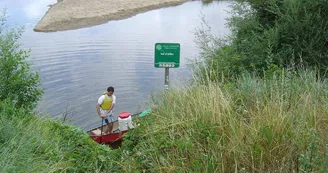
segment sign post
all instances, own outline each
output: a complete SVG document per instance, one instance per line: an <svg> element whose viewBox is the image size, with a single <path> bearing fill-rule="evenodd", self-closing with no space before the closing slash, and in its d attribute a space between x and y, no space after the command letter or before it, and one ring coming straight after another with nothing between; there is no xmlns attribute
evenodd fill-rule
<svg viewBox="0 0 328 173"><path fill-rule="evenodd" d="M155 46L155 57L154 64L155 68L165 68L165 89L168 89L169 87L169 68L178 68L180 65L180 44L176 43L156 43Z"/></svg>
<svg viewBox="0 0 328 173"><path fill-rule="evenodd" d="M164 85L165 89L169 89L169 68L165 68L165 80Z"/></svg>

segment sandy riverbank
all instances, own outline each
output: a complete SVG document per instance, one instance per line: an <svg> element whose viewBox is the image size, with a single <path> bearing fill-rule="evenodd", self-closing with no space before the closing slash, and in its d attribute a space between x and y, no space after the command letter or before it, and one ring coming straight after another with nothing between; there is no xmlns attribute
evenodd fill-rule
<svg viewBox="0 0 328 173"><path fill-rule="evenodd" d="M188 0L58 0L57 4L51 5L51 6L45 15L38 23L35 27L33 31L42 32L51 32L58 31L69 30L93 26L105 23L111 20L115 20L124 19L136 15L136 14L164 7L180 5Z"/></svg>

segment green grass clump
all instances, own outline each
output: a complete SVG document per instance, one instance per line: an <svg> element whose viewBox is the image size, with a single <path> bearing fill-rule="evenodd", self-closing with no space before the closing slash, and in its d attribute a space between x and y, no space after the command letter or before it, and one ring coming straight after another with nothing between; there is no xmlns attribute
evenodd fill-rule
<svg viewBox="0 0 328 173"><path fill-rule="evenodd" d="M17 109L8 103L2 102L0 104L0 161L1 172L86 172L108 172L110 169L107 163L110 157L110 149L106 146L99 145L92 141L84 131L73 126L65 125L57 121L40 118L30 114L22 109Z"/></svg>
<svg viewBox="0 0 328 173"><path fill-rule="evenodd" d="M117 161L125 165L120 168L122 172L215 172L327 172L328 168L326 164L327 159L328 111L327 99L328 84L326 80L317 80L315 71L306 70L299 73L282 71L282 73L263 78L249 74L245 74L233 83L227 84L218 84L209 82L207 86L199 84L180 89L173 89L162 97L157 108L148 116L144 118L141 126L130 135L120 150L123 162Z"/></svg>

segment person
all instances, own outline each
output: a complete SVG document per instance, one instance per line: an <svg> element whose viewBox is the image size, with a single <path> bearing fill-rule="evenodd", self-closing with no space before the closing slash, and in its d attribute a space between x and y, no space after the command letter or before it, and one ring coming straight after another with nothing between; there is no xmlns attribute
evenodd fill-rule
<svg viewBox="0 0 328 173"><path fill-rule="evenodd" d="M108 127L108 131L103 133L111 133L113 128L113 109L115 105L116 101L116 97L117 96L113 95L114 91L114 88L111 86L107 88L107 92L106 92L101 96L99 97L98 102L96 106L97 112L100 118L102 118L106 123ZM110 119L110 123L109 121Z"/></svg>

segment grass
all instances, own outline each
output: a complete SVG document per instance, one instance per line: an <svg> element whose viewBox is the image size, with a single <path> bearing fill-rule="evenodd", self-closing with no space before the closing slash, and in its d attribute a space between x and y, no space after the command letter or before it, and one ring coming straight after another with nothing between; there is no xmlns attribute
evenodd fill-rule
<svg viewBox="0 0 328 173"><path fill-rule="evenodd" d="M89 137L81 130L73 126L64 125L57 121L49 120L37 117L28 113L24 110L20 109L15 109L11 104L5 103L0 103L0 160L1 172L107 172L106 162L109 158L110 149L106 146L99 145L89 139Z"/></svg>
<svg viewBox="0 0 328 173"><path fill-rule="evenodd" d="M49 120L30 115L22 109L16 109L8 103L0 103L0 164L2 172L283 172L328 172L327 164L328 158L327 146L328 138L328 101L327 94L328 84L326 80L318 80L314 71L305 70L300 72L285 71L261 78L251 74L245 74L238 78L232 83L217 83L206 81L206 85L198 82L186 87L172 89L155 100L156 108L148 115L139 119L141 126L129 132L121 148L113 151L106 146L99 145L90 140L86 133L73 126L64 125L57 121Z"/></svg>
<svg viewBox="0 0 328 173"><path fill-rule="evenodd" d="M315 71L306 70L299 73L284 71L279 74L275 74L269 77L260 78L255 75L245 74L234 83L226 84L219 84L210 82L206 85L197 84L184 88L174 89L166 93L158 103L160 105L144 121L141 127L133 135L139 136L129 140L137 142L135 146L122 148L121 153L128 152L123 159L125 163L130 163L129 166L122 167L122 172L133 172L137 171L154 172L328 172L326 164L327 159L328 107L327 91L328 87L326 80L321 81L317 80Z"/></svg>

